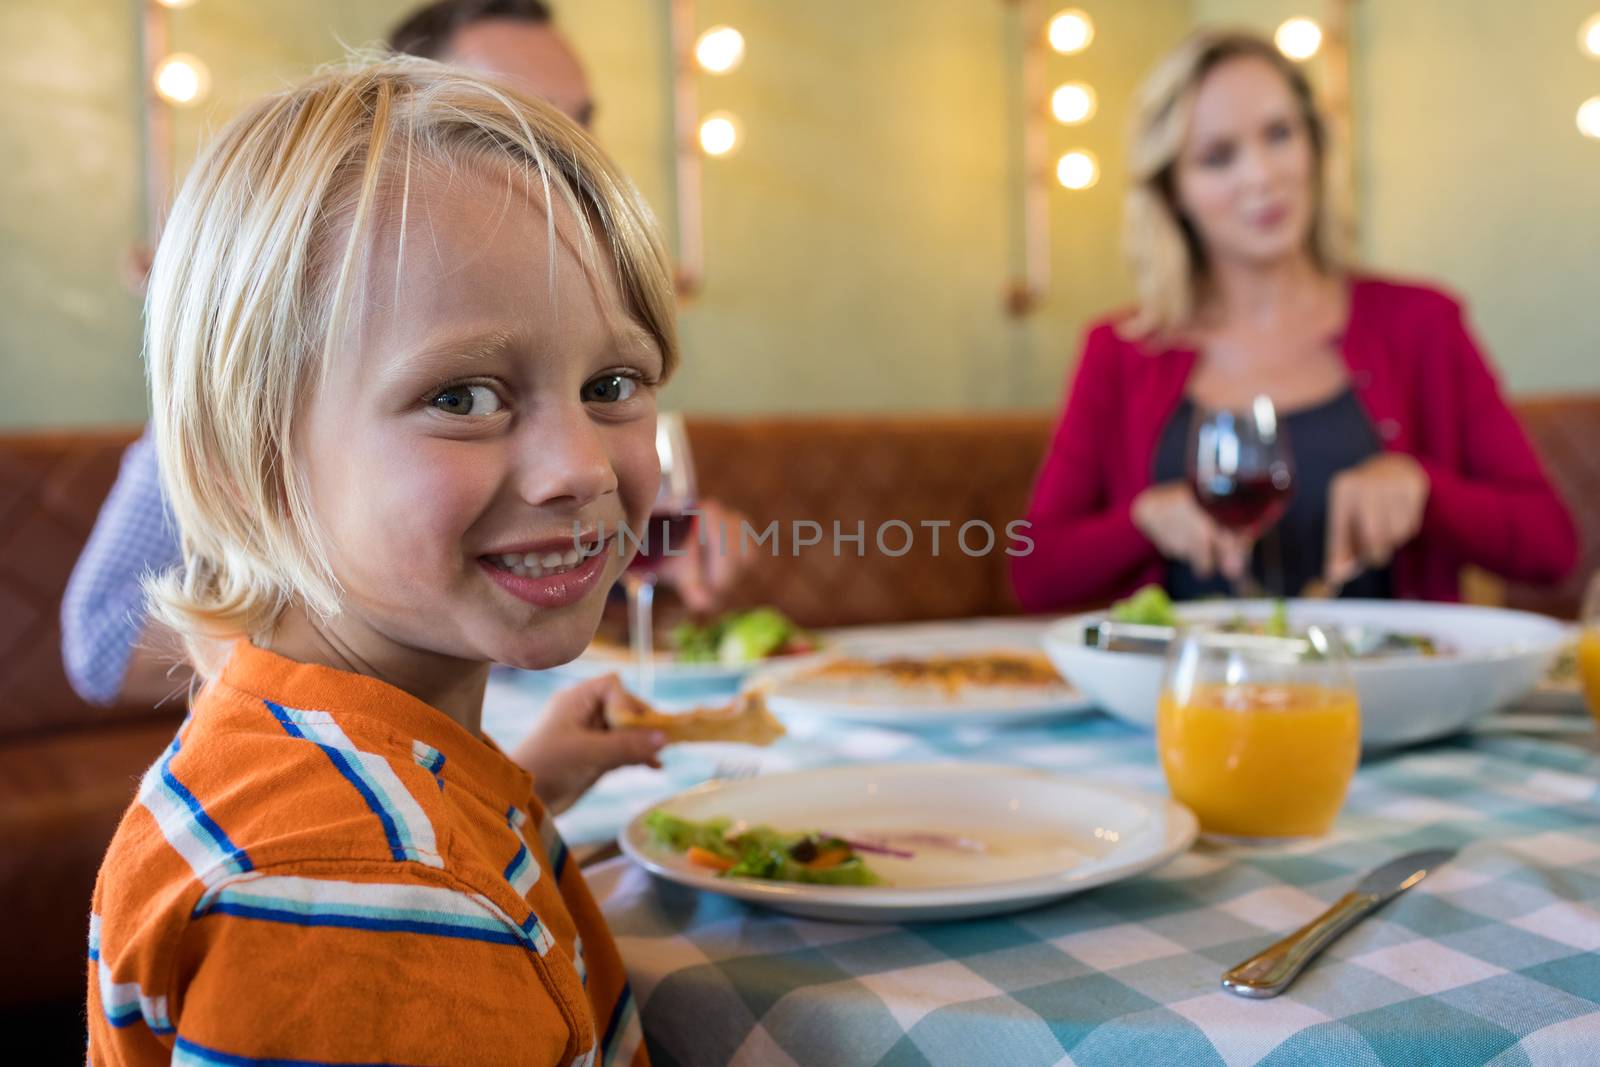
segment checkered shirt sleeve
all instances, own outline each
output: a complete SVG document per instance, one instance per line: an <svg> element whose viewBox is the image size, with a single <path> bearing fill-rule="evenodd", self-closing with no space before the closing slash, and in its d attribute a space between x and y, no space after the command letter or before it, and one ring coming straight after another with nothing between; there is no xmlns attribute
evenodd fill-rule
<svg viewBox="0 0 1600 1067"><path fill-rule="evenodd" d="M142 580L146 575L169 568L180 561L176 525L161 491L153 439L148 430L125 451L117 479L103 506L67 585L61 607L63 657L68 679L79 696L98 705L116 701L133 647L143 629L146 609Z"/></svg>

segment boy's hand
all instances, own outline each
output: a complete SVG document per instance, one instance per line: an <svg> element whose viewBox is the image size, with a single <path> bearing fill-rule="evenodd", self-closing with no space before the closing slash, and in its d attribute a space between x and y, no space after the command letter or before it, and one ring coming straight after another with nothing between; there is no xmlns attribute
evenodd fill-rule
<svg viewBox="0 0 1600 1067"><path fill-rule="evenodd" d="M609 730L604 709L613 701L624 698L625 692L617 675L612 674L583 682L556 693L549 701L542 721L510 754L513 760L534 776L534 791L551 815L569 808L601 775L617 767L636 764L660 767L657 757L667 738L657 731Z"/></svg>

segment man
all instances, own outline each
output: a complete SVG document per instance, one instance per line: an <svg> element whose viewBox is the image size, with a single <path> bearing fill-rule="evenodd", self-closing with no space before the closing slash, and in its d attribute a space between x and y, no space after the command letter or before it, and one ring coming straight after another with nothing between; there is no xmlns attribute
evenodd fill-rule
<svg viewBox="0 0 1600 1067"><path fill-rule="evenodd" d="M148 431L125 452L119 474L71 577L62 602L63 657L70 683L89 702L155 704L183 690L187 680L177 642L162 626L148 619L141 581L146 574L175 566L180 559L173 520L161 495L153 442ZM552 104L588 129L595 108L583 67L541 0L439 0L414 12L391 32L389 43L393 50L476 70ZM675 587L692 610L708 611L737 574L739 559L712 551L719 539L712 535L661 571L661 579ZM707 500L702 521L712 527L738 523L739 517Z"/></svg>
<svg viewBox="0 0 1600 1067"><path fill-rule="evenodd" d="M392 50L425 57L487 74L552 104L586 128L592 125L594 106L582 64L554 24L550 10L541 0L440 0L416 11L393 30L388 41Z"/></svg>

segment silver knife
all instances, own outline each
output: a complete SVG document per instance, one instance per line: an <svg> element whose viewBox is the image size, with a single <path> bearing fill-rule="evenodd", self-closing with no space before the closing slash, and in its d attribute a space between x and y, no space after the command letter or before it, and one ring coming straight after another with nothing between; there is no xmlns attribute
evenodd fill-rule
<svg viewBox="0 0 1600 1067"><path fill-rule="evenodd" d="M1408 853L1373 870L1357 886L1321 915L1291 935L1225 973L1222 979L1223 988L1238 995L1251 998L1270 998L1282 993L1314 957L1350 928L1394 897L1418 883L1428 874L1455 855L1456 849L1431 849Z"/></svg>

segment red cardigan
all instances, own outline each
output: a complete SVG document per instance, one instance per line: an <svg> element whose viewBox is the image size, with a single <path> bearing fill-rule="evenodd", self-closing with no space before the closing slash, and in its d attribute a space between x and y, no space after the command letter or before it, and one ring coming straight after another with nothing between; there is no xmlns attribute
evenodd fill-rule
<svg viewBox="0 0 1600 1067"><path fill-rule="evenodd" d="M1392 570L1396 597L1458 601L1460 568L1472 563L1513 580L1554 583L1577 563L1577 529L1500 390L1454 299L1434 289L1361 277L1354 281L1342 352L1354 390L1386 448L1410 455L1424 466L1431 483L1420 535L1397 554ZM1062 610L1126 595L1143 584L1163 582L1166 563L1131 519L1131 501L1151 483L1154 454L1162 429L1180 403L1198 352L1180 347L1157 351L1117 336L1114 317L1091 326L1059 426L1036 483L1027 515L1035 548L1011 560L1012 578L1020 603L1030 611Z"/></svg>

